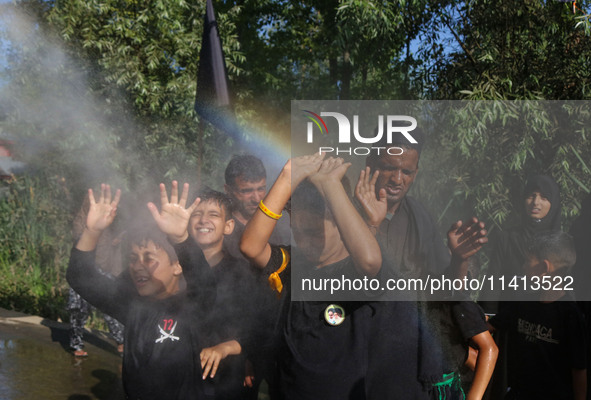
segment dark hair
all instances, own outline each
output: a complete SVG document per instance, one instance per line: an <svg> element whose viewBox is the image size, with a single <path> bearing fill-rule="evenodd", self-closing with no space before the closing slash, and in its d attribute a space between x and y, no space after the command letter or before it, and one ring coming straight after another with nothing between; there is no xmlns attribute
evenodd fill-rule
<svg viewBox="0 0 591 400"><path fill-rule="evenodd" d="M560 189L557 183L552 177L545 175L533 175L528 177L523 194L523 198L525 199L530 196L533 192L538 191L545 197L547 198L551 205L550 209L547 215L540 220L533 221L530 217L524 215L525 220L527 225L534 226L536 231L543 231L547 230L558 231L561 227L561 202Z"/></svg>
<svg viewBox="0 0 591 400"><path fill-rule="evenodd" d="M157 248L162 248L167 254L171 263L174 263L178 261L178 257L173 247L168 240L165 234L161 232L155 222L144 219L137 222L132 225L127 232L125 239L125 247L127 256L131 253L131 249L133 245L145 246L151 240Z"/></svg>
<svg viewBox="0 0 591 400"><path fill-rule="evenodd" d="M295 213L303 211L307 211L312 213L323 219L326 217L326 210L327 208L325 199L311 181L307 180L302 181L294 191L285 208L291 213ZM351 191L350 193L351 183L346 175L340 180L346 193L347 197L351 198Z"/></svg>
<svg viewBox="0 0 591 400"><path fill-rule="evenodd" d="M576 252L573 238L568 234L561 231L547 232L540 233L534 236L531 241L527 253L531 256L535 256L539 261L546 260L551 262L557 270L559 269L572 267L576 261Z"/></svg>
<svg viewBox="0 0 591 400"><path fill-rule="evenodd" d="M411 149L416 150L420 160L420 157L425 140L425 135L422 129L417 127L412 131L410 133L413 138L418 142L416 143L411 143L401 132L395 132L392 136L392 140L389 144L385 130L381 139L372 146L375 147L379 147L387 149L397 147L408 150ZM378 155L378 151L372 151L368 156L366 160L366 165L374 168L380 158L388 153L382 149ZM375 131L377 135L377 127Z"/></svg>
<svg viewBox="0 0 591 400"><path fill-rule="evenodd" d="M292 194L290 201L292 215L298 212L305 211L313 213L321 218L325 218L326 208L326 204L323 197L314 185L307 179L298 185Z"/></svg>
<svg viewBox="0 0 591 400"><path fill-rule="evenodd" d="M248 182L256 182L266 178L266 170L261 160L255 156L249 155L234 155L228 164L225 171L225 182L227 185L234 186L239 177Z"/></svg>
<svg viewBox="0 0 591 400"><path fill-rule="evenodd" d="M233 218L232 216L233 212L233 203L231 198L227 194L209 188L205 188L198 196L201 200L201 203L208 202L212 202L216 203L219 207L223 209L225 216L226 221Z"/></svg>

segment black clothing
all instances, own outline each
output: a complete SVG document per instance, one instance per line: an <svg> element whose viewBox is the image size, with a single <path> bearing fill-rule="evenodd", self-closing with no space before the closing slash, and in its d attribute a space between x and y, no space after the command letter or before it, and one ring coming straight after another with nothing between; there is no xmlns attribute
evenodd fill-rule
<svg viewBox="0 0 591 400"><path fill-rule="evenodd" d="M435 383L440 381L442 375L459 371L466 361L468 356L468 341L473 337L488 330L483 312L477 304L468 300L463 301L433 302L421 303L425 309L427 318L423 321L429 326L425 329L431 336L425 339L438 343L432 350L430 363L434 364L430 368L436 375L422 377L425 382ZM435 364L441 370L436 372Z"/></svg>
<svg viewBox="0 0 591 400"><path fill-rule="evenodd" d="M202 372L199 355L203 346L201 328L204 324L204 314L205 310L198 300L194 271L188 268L183 270L187 283L187 290L162 300L141 297L125 277L125 273L117 279L112 279L99 273L94 266L95 252L83 252L73 247L67 273L67 279L70 285L90 303L102 311L116 318L125 325L125 341L123 365L123 382L127 397L131 399L204 399L204 389L201 377ZM205 259L201 253L200 262L204 263Z"/></svg>
<svg viewBox="0 0 591 400"><path fill-rule="evenodd" d="M528 179L520 202L515 205L516 212L520 217L520 224L511 228L491 235L489 257L488 276L494 275L495 279L501 276L505 276L505 281L509 281L514 276L521 276L525 275L523 268L527 258L527 251L530 242L535 235L543 232L560 230L561 213L560 194L559 187L550 176L536 175ZM508 339L505 332L496 332L494 337L499 350L496 367L490 385L490 398L497 398L503 396L507 387L507 377ZM485 312L494 314L498 312L510 311L514 305L511 297L511 291L491 293L481 293L480 299L485 301L480 302ZM550 201L551 206L547 215L540 220L531 218L525 211L525 199L534 191L538 191Z"/></svg>
<svg viewBox="0 0 591 400"><path fill-rule="evenodd" d="M574 241L576 252L576 262L573 268L574 281L576 293L584 293L586 298L589 299L589 285L591 281L591 194L585 198L582 204L580 215L573 223L569 232L572 236ZM579 304L587 308L591 308L591 302L585 302L585 304Z"/></svg>
<svg viewBox="0 0 591 400"><path fill-rule="evenodd" d="M311 277L318 271L322 271L323 277L329 274L342 275L351 278L359 277L350 258L351 257L313 271L307 263L289 266L281 275L283 283L283 292L281 296L281 312L277 320L277 332L280 343L280 349L278 362L281 376L281 387L286 399L303 400L328 400L365 399L365 376L367 369L367 360L368 344L370 340L369 327L375 311L370 302L341 302L337 303L346 311L344 321L338 326L330 325L325 319L325 312L331 301L291 301L291 268L306 268ZM277 270L283 260L280 246L272 246L272 254L265 271L269 275ZM304 260L302 255L294 260ZM290 253L289 246L283 249Z"/></svg>
<svg viewBox="0 0 591 400"><path fill-rule="evenodd" d="M440 381L445 373L442 363L442 343L438 327L429 322L434 318L428 310L428 303L422 302L417 296L417 301L393 301L381 302L377 307L372 336L377 336L380 340L372 340L369 356L368 391L373 399L428 399L432 383ZM384 220L380 226L378 237L384 261L380 273L384 279L393 277L414 278L424 278L428 275L439 276L444 273L450 263L450 254L429 212L414 198L406 196L402 201L395 214ZM401 354L403 357L392 357L391 354ZM396 295L395 291L388 295ZM397 300L393 297L388 299Z"/></svg>
<svg viewBox="0 0 591 400"><path fill-rule="evenodd" d="M569 232L572 236L574 241L576 252L576 262L572 270L574 279L575 289L575 295L578 301L577 303L585 318L588 327L591 320L591 301L581 301L583 292L585 300L589 300L589 285L591 282L591 195L588 195L583 201L579 217L573 223ZM587 372L588 385L591 385L591 367ZM587 361L591 363L591 345L588 349ZM587 331L587 343L591 343L591 331ZM587 399L591 400L591 390L588 390Z"/></svg>
<svg viewBox="0 0 591 400"><path fill-rule="evenodd" d="M571 369L586 369L586 327L582 316L573 301L557 301L552 303L530 302L513 302L513 307L490 319L490 324L500 330L505 330L509 333L508 364L509 385L517 394L519 399L556 400L573 400L572 373Z"/></svg>
<svg viewBox="0 0 591 400"><path fill-rule="evenodd" d="M521 224L500 233L491 238L492 244L488 271L496 276L504 275L508 277L524 275L523 266L526 260L526 253L530 242L536 234L549 231L559 231L561 227L561 218L560 213L561 209L559 187L550 177L543 175L535 175L528 179L522 202L534 191L538 191L550 201L551 206L547 215L541 219L533 219L524 212L524 203L516 205L517 210L521 210ZM484 309L488 312L497 312L494 308Z"/></svg>
<svg viewBox="0 0 591 400"><path fill-rule="evenodd" d="M207 292L208 300L212 305L212 311L208 318L209 328L204 339L204 347L213 346L228 340L235 340L241 345L242 351L240 355L231 355L222 361L214 379L215 393L215 400L230 399L245 399L247 390L243 386L245 371L246 354L252 350L254 346L251 331L255 322L253 318L254 310L248 299L252 297L254 289L253 272L250 265L244 259L237 259L225 252L222 259L216 266L203 265L198 262L201 251L198 245L189 237L185 242L173 245L183 268L189 264L197 271L203 284L202 288Z"/></svg>
<svg viewBox="0 0 591 400"><path fill-rule="evenodd" d="M450 264L450 253L444 242L432 217L426 209L413 197L405 196L395 214L389 219L385 219L380 226L379 233L377 237L385 260L384 266L395 270L396 275L410 278L427 276L428 274L439 275L443 273Z"/></svg>
<svg viewBox="0 0 591 400"><path fill-rule="evenodd" d="M419 322L418 302L400 301L393 302L378 301L372 304L375 309L375 314L370 321L370 332L371 338L368 344L368 366L366 380L367 399L378 400L394 400L403 399L408 400L429 399L428 394L418 379L420 366L418 356L420 347L418 330Z"/></svg>
<svg viewBox="0 0 591 400"><path fill-rule="evenodd" d="M267 382L270 396L272 400L280 398L276 394L279 390L277 380L278 380L275 362L275 349L272 344L271 336L275 326L275 319L279 312L279 305L275 293L269 290L268 277L260 269L251 267L254 271L254 288L247 298L254 311L252 329L252 346L246 349L246 356L253 365L255 373L255 380L252 398L256 399L259 386L263 379ZM239 248L239 243L246 226L234 217L235 224L233 232L225 236L223 246L225 252L238 259L246 261ZM289 246L291 241L290 218L287 212L283 212L283 216L279 220L269 239L269 243Z"/></svg>

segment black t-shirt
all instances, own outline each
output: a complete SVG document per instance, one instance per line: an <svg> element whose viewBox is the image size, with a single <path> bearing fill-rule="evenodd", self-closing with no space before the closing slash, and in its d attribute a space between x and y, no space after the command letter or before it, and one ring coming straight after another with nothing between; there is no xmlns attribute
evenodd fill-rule
<svg viewBox="0 0 591 400"><path fill-rule="evenodd" d="M306 400L331 399L337 400L350 399L365 399L365 376L367 368L367 358L370 322L375 310L370 302L335 302L346 311L344 321L338 326L330 325L325 318L325 312L328 306L335 303L324 301L291 301L291 291L290 282L291 268L310 268L309 265L292 265L281 274L284 287L281 297L282 306L278 326L280 349L278 363L280 367L282 391L288 399ZM354 269L352 261L349 257L336 263L321 268L323 276L330 271L350 277ZM277 270L283 261L283 255L279 246L272 246L272 254L265 271L270 274ZM290 253L290 247L283 248ZM304 257L296 257L300 261ZM312 268L309 272L314 275Z"/></svg>
<svg viewBox="0 0 591 400"><path fill-rule="evenodd" d="M242 350L240 355L230 355L221 362L213 382L209 377L206 382L215 385L215 399L240 399L244 391L243 383L244 379L246 355L253 348L252 329L255 322L253 316L255 311L250 301L254 288L253 270L245 260L236 258L225 252L222 259L215 267L199 263L201 251L199 246L189 237L185 242L174 245L181 265L184 269L186 266L195 271L199 278L201 295L205 297L211 308L207 316L208 324L204 330L203 347L213 346L228 340L236 340L241 346Z"/></svg>
<svg viewBox="0 0 591 400"><path fill-rule="evenodd" d="M467 300L465 301L431 302L423 304L429 307L430 317L435 338L438 344L443 362L442 367L443 373L458 372L468 358L468 343L471 338L479 334L488 331L484 313L476 303Z"/></svg>
<svg viewBox="0 0 591 400"><path fill-rule="evenodd" d="M560 400L573 399L572 369L586 369L586 354L585 323L580 312L573 301L558 301L551 303L529 302L514 302L512 308L498 314L488 322L498 330L506 330L509 334L508 362L509 386L527 398Z"/></svg>
<svg viewBox="0 0 591 400"><path fill-rule="evenodd" d="M199 303L192 271L186 270L187 290L163 300L158 300L141 297L124 278L124 273L120 279L113 279L99 273L94 264L95 257L94 252L84 252L72 249L67 275L68 282L83 298L100 310L116 318L125 325L125 346L123 364L123 381L126 394L131 399L205 399L199 356L202 348L202 328L205 324L203 305Z"/></svg>

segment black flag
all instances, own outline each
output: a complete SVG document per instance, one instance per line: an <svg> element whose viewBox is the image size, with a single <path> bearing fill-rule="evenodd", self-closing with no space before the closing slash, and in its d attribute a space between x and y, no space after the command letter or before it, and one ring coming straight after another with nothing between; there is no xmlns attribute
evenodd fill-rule
<svg viewBox="0 0 591 400"><path fill-rule="evenodd" d="M197 81L197 89L195 105L196 112L211 123L219 127L220 120L224 114L228 112L230 108L230 101L226 68L223 51L215 17L212 0L207 0L205 13L201 48Z"/></svg>

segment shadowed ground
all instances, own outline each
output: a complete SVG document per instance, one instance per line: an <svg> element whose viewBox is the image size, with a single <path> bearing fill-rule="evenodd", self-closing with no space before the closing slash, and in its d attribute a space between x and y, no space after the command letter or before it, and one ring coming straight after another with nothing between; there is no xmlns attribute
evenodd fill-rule
<svg viewBox="0 0 591 400"><path fill-rule="evenodd" d="M86 333L84 339L89 357L82 359L75 358L68 350L68 325L18 313L0 308L0 386L1 390L0 399L5 400L45 399L50 400L84 400L97 399L114 400L123 399L121 384L121 358L116 351L115 342L100 332Z"/></svg>

